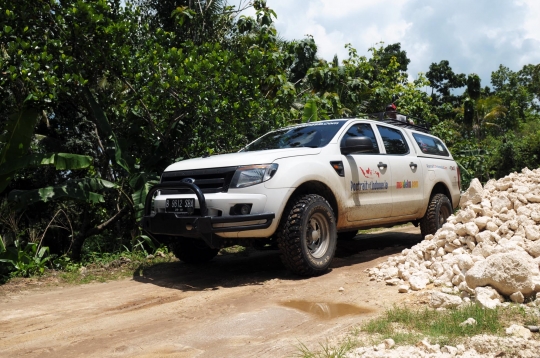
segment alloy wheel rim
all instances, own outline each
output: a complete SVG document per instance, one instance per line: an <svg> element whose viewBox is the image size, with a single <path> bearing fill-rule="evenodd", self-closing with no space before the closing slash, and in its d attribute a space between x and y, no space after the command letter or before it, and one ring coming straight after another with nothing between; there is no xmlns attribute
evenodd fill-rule
<svg viewBox="0 0 540 358"><path fill-rule="evenodd" d="M309 218L306 233L306 243L308 251L312 257L316 258L320 258L324 256L329 246L330 236L330 232L328 223L325 217L322 213L315 213Z"/></svg>

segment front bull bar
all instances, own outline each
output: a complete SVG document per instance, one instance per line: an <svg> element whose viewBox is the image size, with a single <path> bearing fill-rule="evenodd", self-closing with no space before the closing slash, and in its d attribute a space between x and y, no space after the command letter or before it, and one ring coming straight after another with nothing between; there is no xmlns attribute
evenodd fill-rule
<svg viewBox="0 0 540 358"><path fill-rule="evenodd" d="M178 236L197 238L204 240L207 245L212 248L220 248L223 240L214 234L218 233L265 229L271 225L275 217L275 213L254 214L244 215L236 215L224 217L218 216L208 216L208 210L204 194L200 188L195 184L176 181L157 184L152 187L148 193L145 202L144 215L141 221L142 228L151 236L159 235ZM176 190L189 188L196 196L199 204L200 215L183 215L174 213L160 212L156 212L152 213L152 203L156 192L160 190ZM267 220L263 223L248 225L239 225L223 227L214 227L215 224L229 223L237 223L249 221L257 221L259 220Z"/></svg>

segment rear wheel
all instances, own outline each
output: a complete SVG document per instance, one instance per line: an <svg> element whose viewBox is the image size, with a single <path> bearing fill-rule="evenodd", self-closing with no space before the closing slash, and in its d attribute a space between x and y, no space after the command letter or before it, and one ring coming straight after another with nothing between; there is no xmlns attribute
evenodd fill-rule
<svg viewBox="0 0 540 358"><path fill-rule="evenodd" d="M334 214L329 204L322 196L310 194L293 199L286 209L278 233L278 244L284 265L291 271L302 276L315 276L324 273L328 268L334 256L337 238Z"/></svg>
<svg viewBox="0 0 540 358"><path fill-rule="evenodd" d="M178 259L186 263L201 263L206 262L214 258L218 253L220 249L213 249L208 246L203 240L183 237L180 237L170 243L169 246L171 250Z"/></svg>
<svg viewBox="0 0 540 358"><path fill-rule="evenodd" d="M452 206L450 201L446 195L442 194L435 194L431 199L427 210L425 215L420 221L421 234L424 238L427 235L434 234L443 226L447 219L452 213Z"/></svg>

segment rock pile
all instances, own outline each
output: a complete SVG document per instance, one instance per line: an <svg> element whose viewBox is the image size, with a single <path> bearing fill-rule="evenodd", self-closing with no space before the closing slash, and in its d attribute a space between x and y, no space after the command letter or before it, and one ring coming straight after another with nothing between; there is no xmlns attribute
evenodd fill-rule
<svg viewBox="0 0 540 358"><path fill-rule="evenodd" d="M540 292L540 169L530 170L526 168L520 173L513 173L501 179L488 181L484 187L476 178L461 198L460 203L461 210L450 216L442 228L433 235L427 235L422 242L368 271L371 278L392 285L399 286L399 292L424 289L429 283L442 288L442 293L432 296L432 307L450 307L461 304L457 299L467 303L472 296L482 305L493 308L508 298L514 302L521 303Z"/></svg>
<svg viewBox="0 0 540 358"><path fill-rule="evenodd" d="M483 335L480 335L469 338L465 344L460 344L456 346L441 346L437 344L430 344L428 340L419 341L415 346L402 346L394 347L393 343L389 348L387 342L389 339L379 345L357 348L347 354L346 357L351 358L372 358L376 357L393 358L449 358L454 357L469 358L492 357L503 357L529 358L538 357L538 351L540 348L540 342L520 337L512 336L506 337Z"/></svg>

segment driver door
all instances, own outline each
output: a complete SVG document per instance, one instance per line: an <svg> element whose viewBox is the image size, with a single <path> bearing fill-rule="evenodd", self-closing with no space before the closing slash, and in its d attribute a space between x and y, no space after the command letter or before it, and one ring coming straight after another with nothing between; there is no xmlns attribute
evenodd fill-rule
<svg viewBox="0 0 540 358"><path fill-rule="evenodd" d="M384 155L380 154L379 145L376 138L374 129L370 123L356 123L349 128L342 138L342 144L349 137L367 137L372 140L374 148L371 153L353 153L345 156L343 161L345 168L345 182L346 188L343 189L348 193L346 205L348 209L347 220L351 222L380 218L390 217L392 212L392 199L390 187L390 183L392 183L391 172L388 168L382 165Z"/></svg>

